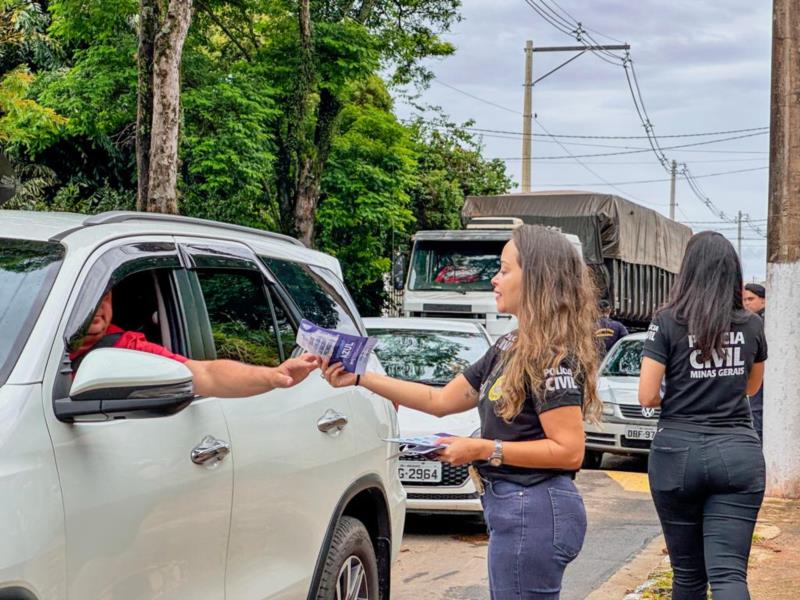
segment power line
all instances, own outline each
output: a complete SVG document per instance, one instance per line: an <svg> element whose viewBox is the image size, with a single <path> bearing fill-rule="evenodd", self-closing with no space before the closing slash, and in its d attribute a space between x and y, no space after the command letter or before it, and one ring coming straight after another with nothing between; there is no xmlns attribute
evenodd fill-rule
<svg viewBox="0 0 800 600"><path fill-rule="evenodd" d="M662 135L661 138L676 138L703 137L755 132L760 132L755 135L763 135L768 133L769 127L758 127L752 128L718 131ZM557 134L553 134L553 136L546 136L542 134L533 133L529 135L534 138L541 137L566 138L573 139L648 139L648 136L597 135ZM502 130L473 127L464 129L472 131L505 134L526 137L523 132L511 130Z"/></svg>
<svg viewBox="0 0 800 600"><path fill-rule="evenodd" d="M744 173L755 171L767 170L770 167L756 167L758 168L734 170L693 176L696 179ZM610 183L606 181L605 185L634 185L643 184L662 183L671 181L670 177L660 179L624 181ZM536 185L547 187L561 187L580 186L593 185L590 183L583 182L579 183L539 183Z"/></svg>
<svg viewBox="0 0 800 600"><path fill-rule="evenodd" d="M656 204L642 201L621 190L615 184L610 183L595 171L585 164L576 156L571 154L567 147L559 141L555 140L562 148L566 152L581 166L597 178L606 185L608 185L622 194L635 200L641 204L648 204L652 206L661 206ZM544 132L549 135L549 132L541 122L539 118L535 116L535 121Z"/></svg>
<svg viewBox="0 0 800 600"><path fill-rule="evenodd" d="M539 160L551 160L567 158L584 158L593 157L614 156L636 154L650 152L651 148L639 148L641 149L618 151L620 152L598 153L578 155L541 156L533 158ZM741 135L695 143L674 145L662 148L662 150L666 150L688 148L718 143L751 137L755 135L762 135L758 133L750 133ZM583 144L573 143L573 145L587 145ZM515 157L508 160L513 160L519 157ZM557 143L563 147L562 143Z"/></svg>
<svg viewBox="0 0 800 600"><path fill-rule="evenodd" d="M459 89L436 78L432 80L443 86L476 100L495 107L518 115L522 115L522 113L518 111L490 101L479 97Z"/></svg>

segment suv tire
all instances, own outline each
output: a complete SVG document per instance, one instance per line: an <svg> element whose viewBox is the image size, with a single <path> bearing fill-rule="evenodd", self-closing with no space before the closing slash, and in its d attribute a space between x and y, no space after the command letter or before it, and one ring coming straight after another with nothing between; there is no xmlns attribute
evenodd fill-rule
<svg viewBox="0 0 800 600"><path fill-rule="evenodd" d="M337 523L326 559L316 598L320 600L334 600L338 598L345 600L378 600L380 595L378 579L378 569L375 551L369 533L361 521L352 517L342 516Z"/></svg>

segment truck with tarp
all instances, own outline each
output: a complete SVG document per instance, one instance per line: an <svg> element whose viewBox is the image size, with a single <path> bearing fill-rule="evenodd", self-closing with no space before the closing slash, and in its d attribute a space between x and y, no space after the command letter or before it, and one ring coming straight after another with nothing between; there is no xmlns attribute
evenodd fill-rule
<svg viewBox="0 0 800 600"><path fill-rule="evenodd" d="M420 231L413 238L403 302L403 312L406 316L474 319L480 321L494 339L516 326L513 317L496 313L490 280L499 268L499 257L503 246L512 235L510 222L536 224L552 227L577 238L585 262L591 270L601 298L607 299L614 308L616 318L633 330L645 328L657 307L665 302L679 268L692 229L654 211L616 195L579 191L554 191L467 197L462 211L463 231Z"/></svg>

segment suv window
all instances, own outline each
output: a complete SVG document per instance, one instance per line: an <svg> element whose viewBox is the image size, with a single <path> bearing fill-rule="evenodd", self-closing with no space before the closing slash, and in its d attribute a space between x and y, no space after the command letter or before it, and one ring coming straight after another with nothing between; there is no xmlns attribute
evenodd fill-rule
<svg viewBox="0 0 800 600"><path fill-rule="evenodd" d="M282 351L280 333L276 328L273 319L273 307L260 274L255 272L227 270L221 271L198 270L197 274L204 297L216 349L217 358L240 361L255 365L276 366L281 362ZM285 327L291 325L280 307L276 305L275 310L280 312L281 331L285 334Z"/></svg>
<svg viewBox="0 0 800 600"><path fill-rule="evenodd" d="M57 243L0 238L0 385L4 384L13 367L48 294L65 254L64 247Z"/></svg>
<svg viewBox="0 0 800 600"><path fill-rule="evenodd" d="M307 265L272 258L260 257L263 262L273 273L290 295L303 317L322 327L359 335L361 334L343 296L337 291L333 285Z"/></svg>

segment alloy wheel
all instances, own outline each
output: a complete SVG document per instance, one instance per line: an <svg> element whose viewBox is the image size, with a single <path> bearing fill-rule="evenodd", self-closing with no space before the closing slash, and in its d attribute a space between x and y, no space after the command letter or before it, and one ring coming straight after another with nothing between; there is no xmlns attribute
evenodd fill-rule
<svg viewBox="0 0 800 600"><path fill-rule="evenodd" d="M364 566L361 561L357 556L349 556L345 561L340 570L337 578L336 589L336 600L369 600L369 594L368 583Z"/></svg>

